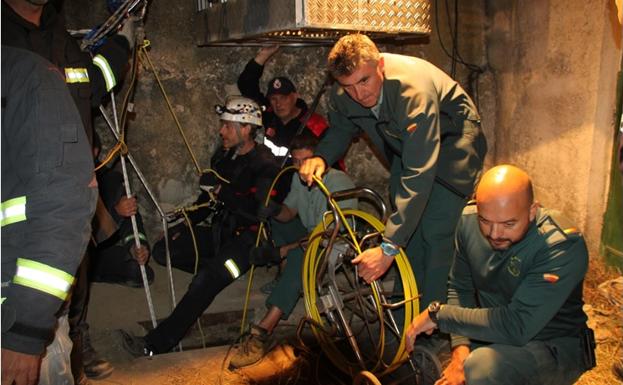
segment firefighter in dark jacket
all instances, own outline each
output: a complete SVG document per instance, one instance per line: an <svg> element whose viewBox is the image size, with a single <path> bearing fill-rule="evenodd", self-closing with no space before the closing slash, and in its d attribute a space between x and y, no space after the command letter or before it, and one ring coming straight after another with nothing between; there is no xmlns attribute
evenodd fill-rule
<svg viewBox="0 0 623 385"><path fill-rule="evenodd" d="M62 1L49 2L45 0L34 1L20 0L2 0L2 44L30 50L49 60L63 71L66 83L81 116L89 141L92 142L93 128L91 110L98 107L104 98L122 79L126 71L131 48L134 43L132 35L132 22L126 23L120 33L109 38L94 54L93 58L87 53L81 51L77 42L66 30L65 21L60 9Z"/></svg>
<svg viewBox="0 0 623 385"><path fill-rule="evenodd" d="M2 0L2 44L25 49L34 52L47 59L61 69L67 86L80 114L90 144L93 137L92 109L99 106L106 95L122 80L134 41L132 22L126 22L117 35L108 38L93 54L93 58L87 53L81 51L77 41L67 32L64 18L61 11L63 0ZM100 358L89 344L88 327L86 319L88 296L88 287L87 276L89 259L87 254L77 274L70 309L71 338L73 343L72 362L76 383L86 384L85 374L92 378L103 378L109 375L113 369L110 363ZM83 350L85 355L83 363Z"/></svg>
<svg viewBox="0 0 623 385"><path fill-rule="evenodd" d="M76 272L90 236L90 222L94 211L97 193L91 153L79 114L63 81L63 76L58 68L36 55L24 50L2 46L2 190L1 194L2 260L2 383L36 384L41 356L54 333L57 322L56 314L68 295Z"/></svg>
<svg viewBox="0 0 623 385"><path fill-rule="evenodd" d="M136 337L123 332L124 347L136 356L165 353L175 346L221 291L250 268L249 253L256 240L258 228L257 212L266 197L278 169L277 162L268 148L254 141L255 131L262 126L261 111L257 103L246 97L233 97L228 99L226 105L218 109L222 125L219 131L223 145L216 152L211 161L212 172L204 174L200 179L201 194L195 205L210 201L214 195L222 204L222 208L216 212L207 208L193 213L190 218L197 243L199 257L196 258L188 226L182 224L170 230L170 241L171 261L173 266L194 274L187 292L170 315L144 337ZM162 239L154 247L153 258L164 265L164 248ZM198 225L212 213L209 226Z"/></svg>
<svg viewBox="0 0 623 385"><path fill-rule="evenodd" d="M243 96L253 99L267 108L262 117L265 134L264 144L269 147L275 156L282 157L288 152L288 148L308 110L307 104L300 98L292 81L285 77L275 77L268 84L266 96L260 91L259 82L264 70L264 65L280 47L278 46L262 47L255 58L249 61L240 75L237 82L238 87ZM320 138L328 126L326 119L314 112L307 122L304 128Z"/></svg>

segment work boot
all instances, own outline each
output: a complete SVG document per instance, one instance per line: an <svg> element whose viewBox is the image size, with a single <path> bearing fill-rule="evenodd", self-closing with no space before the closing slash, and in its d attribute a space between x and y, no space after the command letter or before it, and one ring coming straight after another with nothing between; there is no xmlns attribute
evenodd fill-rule
<svg viewBox="0 0 623 385"><path fill-rule="evenodd" d="M152 356L155 354L152 349L149 348L144 337L135 336L123 330L119 330L122 342L123 348L135 358L147 356Z"/></svg>
<svg viewBox="0 0 623 385"><path fill-rule="evenodd" d="M111 375L114 370L113 366L107 361L101 357L93 347L90 340L90 336L88 332L82 334L82 356L84 371L86 377L97 380L106 378Z"/></svg>
<svg viewBox="0 0 623 385"><path fill-rule="evenodd" d="M266 330L257 325L251 324L249 330L242 338L235 348L235 352L230 361L229 368L231 369L235 369L247 366L255 363L259 361L268 353L270 336Z"/></svg>

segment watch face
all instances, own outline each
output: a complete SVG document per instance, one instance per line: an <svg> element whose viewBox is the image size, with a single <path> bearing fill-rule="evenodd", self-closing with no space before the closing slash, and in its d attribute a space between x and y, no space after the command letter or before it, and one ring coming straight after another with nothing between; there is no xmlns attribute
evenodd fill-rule
<svg viewBox="0 0 623 385"><path fill-rule="evenodd" d="M382 242L380 246L382 250L383 254L392 257L398 254L399 254L399 250L393 246L387 243L383 242Z"/></svg>
<svg viewBox="0 0 623 385"><path fill-rule="evenodd" d="M428 309L429 313L433 313L436 314L439 310L441 305L439 301L434 301L429 304Z"/></svg>

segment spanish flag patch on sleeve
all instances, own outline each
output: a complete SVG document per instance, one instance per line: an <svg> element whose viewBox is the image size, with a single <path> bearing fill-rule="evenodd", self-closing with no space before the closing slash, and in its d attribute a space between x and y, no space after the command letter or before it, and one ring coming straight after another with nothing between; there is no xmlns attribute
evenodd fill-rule
<svg viewBox="0 0 623 385"><path fill-rule="evenodd" d="M544 273L543 276L544 280L551 283L555 283L559 280L559 276L554 274L546 273Z"/></svg>

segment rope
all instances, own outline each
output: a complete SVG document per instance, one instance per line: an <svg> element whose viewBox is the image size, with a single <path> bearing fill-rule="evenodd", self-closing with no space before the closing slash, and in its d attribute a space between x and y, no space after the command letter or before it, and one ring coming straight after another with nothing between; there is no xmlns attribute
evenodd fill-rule
<svg viewBox="0 0 623 385"><path fill-rule="evenodd" d="M142 278L150 315L151 323L155 329L157 325L155 313L145 267L144 265L140 264L139 266ZM132 197L128 174L125 160L125 156L121 156L121 161L126 195L128 198ZM118 118L115 99L114 92L111 92L111 103L113 112L114 126L114 131L119 135L121 135ZM136 216L132 214L131 221L135 242L135 246L137 250L141 247L138 234L138 229ZM120 142L124 141L120 136Z"/></svg>
<svg viewBox="0 0 623 385"><path fill-rule="evenodd" d="M138 66L137 53L138 51L135 46L133 50L133 58L132 63L131 78L121 106L122 113L121 120L121 124L116 128L119 130L118 134L117 143L110 149L105 158L95 169L96 172L109 163L115 158L117 154L125 155L129 152L125 140L126 124L128 107L130 96L134 91L137 81Z"/></svg>
<svg viewBox="0 0 623 385"><path fill-rule="evenodd" d="M140 48L140 52L149 64L161 91L170 112L182 137L188 151L197 170L198 174L201 174L202 170L199 164L195 155L190 146L189 142L177 117L166 92L156 70L154 65L149 56L146 49L150 44L149 40L145 40L143 44Z"/></svg>
<svg viewBox="0 0 623 385"><path fill-rule="evenodd" d="M95 169L95 172L99 170L109 163L115 158L118 153L125 155L128 153L127 147L125 143L121 141L119 141L111 148L105 158Z"/></svg>

